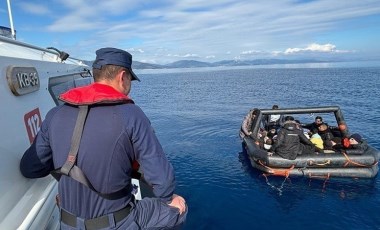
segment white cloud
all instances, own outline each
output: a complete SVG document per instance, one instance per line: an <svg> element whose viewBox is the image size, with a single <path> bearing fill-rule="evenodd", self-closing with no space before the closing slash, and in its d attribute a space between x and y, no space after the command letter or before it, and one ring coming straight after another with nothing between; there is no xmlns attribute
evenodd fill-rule
<svg viewBox="0 0 380 230"><path fill-rule="evenodd" d="M334 52L339 53L345 54L348 53L355 53L358 51L354 50L337 50Z"/></svg>
<svg viewBox="0 0 380 230"><path fill-rule="evenodd" d="M246 59L263 58L280 57L286 55L302 55L303 58L305 54L322 54L326 53L333 54L341 54L354 53L354 51L344 50L338 50L335 45L330 43L324 44L313 43L303 48L288 48L284 50L286 51L275 51L253 50L248 50L240 52L239 56L234 57L234 59L242 59L242 58Z"/></svg>
<svg viewBox="0 0 380 230"><path fill-rule="evenodd" d="M199 57L199 55L195 54L186 54L182 55L178 54L167 54L168 57L179 57L184 58L195 57Z"/></svg>
<svg viewBox="0 0 380 230"><path fill-rule="evenodd" d="M157 64L157 61L154 59L143 59L141 60L138 61L144 63Z"/></svg>
<svg viewBox="0 0 380 230"><path fill-rule="evenodd" d="M18 5L26 12L37 15L45 15L50 13L50 12L49 8L45 5L38 4L27 2L20 2Z"/></svg>
<svg viewBox="0 0 380 230"><path fill-rule="evenodd" d="M335 45L331 44L330 43L321 45L322 44L313 43L304 48L289 48L285 50L284 54L290 54L301 53L310 52L329 53L348 53L351 51L343 50L337 50Z"/></svg>
<svg viewBox="0 0 380 230"><path fill-rule="evenodd" d="M311 44L305 48L290 48L286 49L284 53L287 54L303 52L307 51L316 52L334 52L336 48L336 46L331 44L319 45L321 44L312 43L314 44Z"/></svg>
<svg viewBox="0 0 380 230"><path fill-rule="evenodd" d="M59 19L52 24L48 26L47 27L48 30L54 32L68 32L87 31L92 30L97 28L102 25L97 23L99 22L92 22L85 19L80 15L77 15L73 14Z"/></svg>
<svg viewBox="0 0 380 230"><path fill-rule="evenodd" d="M129 0L119 0L97 1L96 2L88 0L59 0L61 11L58 19L54 20L52 24L47 27L49 31L60 32L65 32L88 31L99 29L105 31L112 27L115 23L108 19L114 16L122 14L132 10L136 4ZM118 30L119 33L123 33L126 28L120 28L123 30ZM91 5L91 10L82 10L87 8ZM121 27L124 25L119 25L117 26Z"/></svg>
<svg viewBox="0 0 380 230"><path fill-rule="evenodd" d="M271 54L273 56L278 56L282 54L284 52L278 51L272 51Z"/></svg>
<svg viewBox="0 0 380 230"><path fill-rule="evenodd" d="M243 51L239 54L246 55L250 55L259 54L263 54L264 52L263 51L253 50L249 50L247 51Z"/></svg>
<svg viewBox="0 0 380 230"><path fill-rule="evenodd" d="M145 53L143 52L145 51L139 48L134 49L136 48L128 48L130 49L126 49L126 51L131 52Z"/></svg>
<svg viewBox="0 0 380 230"><path fill-rule="evenodd" d="M186 54L182 57L186 58L191 57L199 57L199 55L195 54Z"/></svg>
<svg viewBox="0 0 380 230"><path fill-rule="evenodd" d="M80 33L84 34L81 41L76 41L72 47L72 56L80 56L90 50L94 51L103 46L112 46L124 49L134 48L134 60L150 60L155 57L160 61L165 62L181 58L218 59L249 58L263 56L270 57L288 54L296 55L303 53L336 53L343 54L353 51L338 50L336 46L341 45L339 38L340 32L351 31L355 29L351 24L362 17L380 15L380 4L379 0L353 1L328 0L310 1L293 1L285 0L273 1L257 0L253 1L231 0L210 1L192 0L175 1L171 0L164 0L156 2L124 0L94 1L85 0L54 0L60 4L48 19L52 23L46 28L51 32L71 32L56 36L64 40L74 40ZM47 8L40 5L27 3L35 7L35 12L48 13ZM331 33L334 39L331 43L323 44L315 38L328 39ZM344 46L355 51L355 45L359 46L364 43L354 41L351 48L346 41ZM373 22L368 28L374 31L379 31L379 23ZM305 47L300 46L315 41L315 43ZM361 29L362 24L357 23L356 28ZM25 27L29 24L24 19ZM349 26L344 24L350 22Z"/></svg>

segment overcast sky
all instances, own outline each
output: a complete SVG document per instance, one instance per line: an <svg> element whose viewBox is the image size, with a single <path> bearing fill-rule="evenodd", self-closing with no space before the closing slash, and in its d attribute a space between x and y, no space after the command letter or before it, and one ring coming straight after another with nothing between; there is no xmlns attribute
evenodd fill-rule
<svg viewBox="0 0 380 230"><path fill-rule="evenodd" d="M278 58L308 58L348 60L353 59L380 60L380 0L277 0L273 1L263 0L161 0L155 1L131 0L12 0L11 5L14 26L17 31L17 40L44 47L52 46L68 52L71 56L87 60L93 60L97 49L103 47L114 47L126 50L133 54L134 60L145 62L162 64L184 59L212 62L223 60L239 59ZM0 1L0 21L2 26L10 27L6 1Z"/></svg>

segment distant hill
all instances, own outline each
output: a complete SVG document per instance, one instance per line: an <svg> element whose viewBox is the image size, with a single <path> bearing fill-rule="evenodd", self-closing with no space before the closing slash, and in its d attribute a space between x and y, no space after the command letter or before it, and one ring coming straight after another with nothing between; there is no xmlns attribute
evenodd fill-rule
<svg viewBox="0 0 380 230"><path fill-rule="evenodd" d="M180 60L182 61L178 61L171 63L165 65L166 68L185 68L202 67L212 67L214 66L213 63L203 62L192 60Z"/></svg>
<svg viewBox="0 0 380 230"><path fill-rule="evenodd" d="M313 63L321 63L326 62L328 61L323 61L311 59L294 60L282 59L257 59L253 60L225 60L211 63L207 62L203 62L192 60L183 60L171 63L164 65L162 65L162 68L182 68L207 67L230 66L248 66L259 65L282 64L290 64Z"/></svg>
<svg viewBox="0 0 380 230"><path fill-rule="evenodd" d="M133 61L132 66L133 69L156 69L169 68L163 65L153 64L140 62L138 61ZM91 67L93 63L93 61L83 61L85 64Z"/></svg>
<svg viewBox="0 0 380 230"><path fill-rule="evenodd" d="M83 63L91 67L93 63L93 61L88 61L84 60Z"/></svg>
<svg viewBox="0 0 380 230"><path fill-rule="evenodd" d="M323 61L311 59L294 60L282 59L257 59L253 60L225 60L211 63L209 62L204 62L192 60L183 60L163 65L147 63L137 61L133 61L132 68L137 69L158 69L179 68L196 68L207 67L230 66L248 66L259 65L282 64L291 64L314 63L318 63L329 62L327 61ZM93 61L83 61L90 66L92 65Z"/></svg>
<svg viewBox="0 0 380 230"><path fill-rule="evenodd" d="M213 62L214 66L241 66L260 65L279 64L291 64L310 63L319 63L323 61L308 59L309 60L302 59L304 60L298 60L278 59L256 59L254 60L225 60L217 62Z"/></svg>
<svg viewBox="0 0 380 230"><path fill-rule="evenodd" d="M132 68L137 69L159 69L166 68L162 65L154 64L139 62L140 61L133 61L132 66Z"/></svg>

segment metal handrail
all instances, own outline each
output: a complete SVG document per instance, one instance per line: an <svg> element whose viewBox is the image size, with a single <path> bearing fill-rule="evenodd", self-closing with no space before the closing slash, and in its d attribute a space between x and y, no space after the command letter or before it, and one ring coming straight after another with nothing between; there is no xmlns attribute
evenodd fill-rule
<svg viewBox="0 0 380 230"><path fill-rule="evenodd" d="M297 108L293 108L275 109L277 110L271 109L260 109L261 113L265 115L266 114L272 114L270 115L277 114L294 114L313 113L336 112L341 109L338 107L340 106L323 106L319 107L311 107Z"/></svg>
<svg viewBox="0 0 380 230"><path fill-rule="evenodd" d="M0 36L0 41L1 41L12 44L28 48L37 50L48 53L55 55L59 55L59 54L51 50L47 49L32 45L8 38L6 37ZM69 57L69 59L70 59L83 62L83 60L75 58Z"/></svg>
<svg viewBox="0 0 380 230"><path fill-rule="evenodd" d="M285 114L297 114L318 113L333 113L335 116L338 125L344 125L344 129L341 129L342 136L347 136L349 132L344 119L343 114L339 106L322 106L318 107L310 107L294 108L272 109L257 109L256 107L257 113L253 122L252 127L252 131L253 133L257 133L260 127L260 124L264 116L264 115Z"/></svg>

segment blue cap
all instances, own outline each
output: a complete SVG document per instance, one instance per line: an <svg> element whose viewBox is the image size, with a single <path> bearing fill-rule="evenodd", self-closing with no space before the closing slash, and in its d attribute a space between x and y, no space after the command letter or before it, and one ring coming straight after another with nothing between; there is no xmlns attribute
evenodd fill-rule
<svg viewBox="0 0 380 230"><path fill-rule="evenodd" d="M353 134L349 137L352 138L356 140L357 142L361 142L362 138L360 134L356 133Z"/></svg>
<svg viewBox="0 0 380 230"><path fill-rule="evenodd" d="M112 48L102 48L96 51L96 59L93 63L92 67L96 69L100 69L105 65L114 65L124 67L128 69L129 70L132 77L132 80L136 80L140 81L140 80L132 70L132 55L126 51L120 49Z"/></svg>

